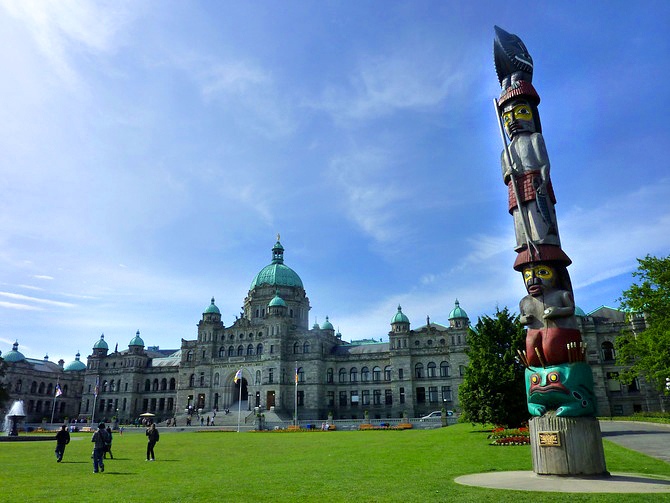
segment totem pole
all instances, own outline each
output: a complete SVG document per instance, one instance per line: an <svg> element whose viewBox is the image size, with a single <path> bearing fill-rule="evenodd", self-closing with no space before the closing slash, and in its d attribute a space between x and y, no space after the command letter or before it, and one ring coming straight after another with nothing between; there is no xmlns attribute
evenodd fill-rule
<svg viewBox="0 0 670 503"><path fill-rule="evenodd" d="M501 88L500 99L494 100L504 147L501 156L503 181L508 186L509 210L513 217L516 240L514 269L522 273L528 294L520 302L521 322L527 326L526 349L518 355L525 368L528 409L533 418L530 423L534 470L540 474L589 475L606 473L599 426L595 419L596 405L592 372L586 360L586 350L574 314L575 307L570 279L567 268L572 262L562 249L554 206L556 201L550 177L550 163L543 137L538 109L540 98L532 84L533 60L521 39L495 26L494 61ZM582 444L576 452L574 444Z"/></svg>

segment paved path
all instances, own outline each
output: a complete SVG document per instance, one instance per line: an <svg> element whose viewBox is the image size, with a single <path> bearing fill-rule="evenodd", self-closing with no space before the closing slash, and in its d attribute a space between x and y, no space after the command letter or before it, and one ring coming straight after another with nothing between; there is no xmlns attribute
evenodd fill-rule
<svg viewBox="0 0 670 503"><path fill-rule="evenodd" d="M605 420L600 422L600 426L603 438L613 442L624 447L635 450L670 463L670 425L654 423L627 421L609 421Z"/></svg>

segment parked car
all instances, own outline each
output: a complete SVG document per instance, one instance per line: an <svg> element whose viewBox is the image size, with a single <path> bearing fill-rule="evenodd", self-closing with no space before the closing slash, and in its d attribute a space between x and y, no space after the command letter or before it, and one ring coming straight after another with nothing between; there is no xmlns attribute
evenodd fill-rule
<svg viewBox="0 0 670 503"><path fill-rule="evenodd" d="M441 418L442 416L442 412L440 411L433 411L427 415L420 418L420 421L424 421L424 420ZM446 411L446 416L453 416L453 411L449 410Z"/></svg>

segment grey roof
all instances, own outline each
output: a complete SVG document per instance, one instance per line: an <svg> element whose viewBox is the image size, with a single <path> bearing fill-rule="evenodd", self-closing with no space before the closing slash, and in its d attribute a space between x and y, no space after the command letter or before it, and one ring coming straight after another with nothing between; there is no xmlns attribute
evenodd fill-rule
<svg viewBox="0 0 670 503"><path fill-rule="evenodd" d="M38 372L63 372L63 368L54 362L30 358L26 358L26 362L31 365L32 369Z"/></svg>
<svg viewBox="0 0 670 503"><path fill-rule="evenodd" d="M331 353L337 355L367 354L372 354L388 352L389 350L389 342L379 342L377 343L355 344L350 344L336 345L333 349Z"/></svg>
<svg viewBox="0 0 670 503"><path fill-rule="evenodd" d="M434 328L438 331L448 331L449 327L442 325L438 323L430 322L430 327ZM414 332L419 332L426 329L429 325L423 325L415 329L414 328Z"/></svg>
<svg viewBox="0 0 670 503"><path fill-rule="evenodd" d="M173 352L168 355L164 355L157 357L152 358L151 365L153 367L164 367L179 366L181 359L181 350L169 350ZM169 351L167 350L159 350L162 351Z"/></svg>

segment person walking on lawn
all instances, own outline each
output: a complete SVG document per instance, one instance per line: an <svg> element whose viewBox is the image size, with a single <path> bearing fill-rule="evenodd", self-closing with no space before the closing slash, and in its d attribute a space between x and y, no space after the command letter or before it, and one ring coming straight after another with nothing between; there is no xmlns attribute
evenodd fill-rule
<svg viewBox="0 0 670 503"><path fill-rule="evenodd" d="M155 424L152 423L150 427L146 431L146 436L148 437L147 454L147 461L155 461L154 450L154 446L159 440L159 433L156 428Z"/></svg>
<svg viewBox="0 0 670 503"><path fill-rule="evenodd" d="M56 435L56 441L57 443L55 451L57 462L61 462L62 460L66 444L70 443L70 435L68 431L66 425L62 425L60 430Z"/></svg>
<svg viewBox="0 0 670 503"><path fill-rule="evenodd" d="M104 472L103 455L105 451L108 438L105 428L105 423L99 423L99 429L92 435L92 442L94 443L93 456L93 461L94 473Z"/></svg>

